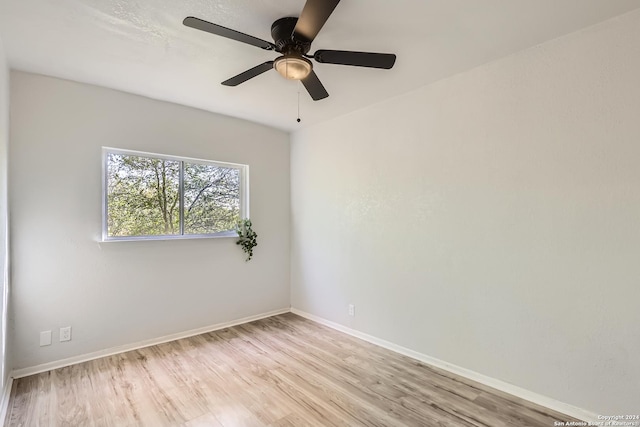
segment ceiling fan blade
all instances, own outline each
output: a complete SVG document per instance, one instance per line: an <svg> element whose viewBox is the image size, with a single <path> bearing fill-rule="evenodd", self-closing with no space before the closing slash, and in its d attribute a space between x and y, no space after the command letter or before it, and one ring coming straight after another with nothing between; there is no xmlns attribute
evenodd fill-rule
<svg viewBox="0 0 640 427"><path fill-rule="evenodd" d="M294 38L311 43L315 38L332 13L335 8L341 0L307 0L295 27L293 32Z"/></svg>
<svg viewBox="0 0 640 427"><path fill-rule="evenodd" d="M314 58L317 62L334 64L355 66L385 69L390 69L394 66L396 59L396 55L392 54L375 53L332 50L319 50L314 53Z"/></svg>
<svg viewBox="0 0 640 427"><path fill-rule="evenodd" d="M269 70L273 68L274 61L268 61L264 63L252 68L229 79L223 82L222 81L222 85L229 86L236 86Z"/></svg>
<svg viewBox="0 0 640 427"><path fill-rule="evenodd" d="M188 17L183 20L183 25L193 28L211 33L220 36L248 44L267 50L276 50L276 46L269 42L231 29L193 17Z"/></svg>
<svg viewBox="0 0 640 427"><path fill-rule="evenodd" d="M301 80L304 86L314 101L317 101L325 98L329 96L328 92L326 90L320 81L316 73L312 70L306 78Z"/></svg>

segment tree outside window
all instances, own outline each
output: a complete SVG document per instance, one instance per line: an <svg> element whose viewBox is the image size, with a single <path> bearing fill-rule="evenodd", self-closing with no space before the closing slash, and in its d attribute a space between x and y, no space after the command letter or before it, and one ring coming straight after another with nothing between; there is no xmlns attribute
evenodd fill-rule
<svg viewBox="0 0 640 427"><path fill-rule="evenodd" d="M157 237L218 235L233 232L239 220L244 217L243 189L247 166L224 163L159 156L143 153L105 149L105 221L103 235L105 239L117 239Z"/></svg>

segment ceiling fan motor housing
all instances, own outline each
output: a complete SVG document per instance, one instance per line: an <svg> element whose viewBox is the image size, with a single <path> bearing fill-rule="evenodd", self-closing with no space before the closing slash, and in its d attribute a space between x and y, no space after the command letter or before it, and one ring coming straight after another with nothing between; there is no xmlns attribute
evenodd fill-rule
<svg viewBox="0 0 640 427"><path fill-rule="evenodd" d="M276 20L272 25L271 30L271 34L277 47L277 51L286 54L296 53L302 56L310 51L311 43L303 40L298 40L293 37L294 30L299 19L295 17L286 17Z"/></svg>

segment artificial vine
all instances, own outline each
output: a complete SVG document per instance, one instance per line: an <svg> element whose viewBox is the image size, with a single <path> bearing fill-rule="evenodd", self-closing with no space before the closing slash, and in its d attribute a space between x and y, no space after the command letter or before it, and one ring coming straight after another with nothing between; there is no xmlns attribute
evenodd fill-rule
<svg viewBox="0 0 640 427"><path fill-rule="evenodd" d="M235 243L241 246L243 250L247 255L246 261L249 261L252 257L253 253L253 249L257 244L257 235L252 229L252 222L248 219L244 219L239 221L236 227L236 231L239 237L238 241Z"/></svg>

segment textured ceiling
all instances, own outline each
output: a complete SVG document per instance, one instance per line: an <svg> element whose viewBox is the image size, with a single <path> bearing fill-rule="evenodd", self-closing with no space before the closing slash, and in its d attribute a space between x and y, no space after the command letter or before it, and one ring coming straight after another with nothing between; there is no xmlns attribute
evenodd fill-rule
<svg viewBox="0 0 640 427"><path fill-rule="evenodd" d="M277 54L182 26L183 17L194 16L270 41L270 23L283 16L298 16L305 0L0 0L0 33L11 68L95 84L254 121L290 131L359 109L449 76L640 7L639 0L342 0L313 44L312 50L327 49L374 51L395 53L399 56L395 67L389 71L324 64L313 64L330 95L329 99L313 102L300 83L285 80L272 70L237 87L224 87L220 82L260 63L274 58ZM301 124L296 122L298 92L300 97Z"/></svg>

